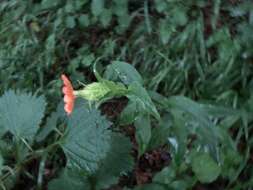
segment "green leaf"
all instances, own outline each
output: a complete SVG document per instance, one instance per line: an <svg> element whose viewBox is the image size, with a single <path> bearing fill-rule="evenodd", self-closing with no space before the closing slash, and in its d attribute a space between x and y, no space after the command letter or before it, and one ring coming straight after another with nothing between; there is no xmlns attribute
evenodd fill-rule
<svg viewBox="0 0 253 190"><path fill-rule="evenodd" d="M78 106L72 114L69 121L68 128L64 141L61 144L68 160L68 165L70 168L74 168L87 173L92 182L96 181L95 186L98 190L108 187L113 184L117 183L119 176L131 170L133 166L133 159L131 156L131 142L125 137L119 134L114 133L109 130L110 123L95 109L88 109L88 104L83 104L83 106Z"/></svg>
<svg viewBox="0 0 253 190"><path fill-rule="evenodd" d="M109 9L104 9L100 16L100 20L104 27L106 27L110 24L112 17L112 11Z"/></svg>
<svg viewBox="0 0 253 190"><path fill-rule="evenodd" d="M153 182L163 184L170 185L176 176L176 172L174 168L170 167L165 167L165 168L154 176Z"/></svg>
<svg viewBox="0 0 253 190"><path fill-rule="evenodd" d="M168 187L165 189L178 190L182 190L191 189L191 187L195 184L193 179L191 178L193 177L181 176L179 173L178 168L173 167L172 163L170 166L166 167L161 171L155 175L152 181L154 183L166 185Z"/></svg>
<svg viewBox="0 0 253 190"><path fill-rule="evenodd" d="M174 29L172 25L171 27L167 20L163 19L161 21L160 19L159 28L159 34L161 35L159 35L163 44L167 44L170 39L172 34L175 30L175 27Z"/></svg>
<svg viewBox="0 0 253 190"><path fill-rule="evenodd" d="M219 136L215 125L214 125L210 119L210 115L208 113L203 107L203 105L197 103L188 98L181 96L174 96L169 98L167 103L168 107L168 111L173 112L175 113L179 111L182 112L189 114L194 120L195 121L199 123L198 129L199 137L208 145L213 156L216 158L219 156L217 154L218 150L217 151L218 136Z"/></svg>
<svg viewBox="0 0 253 190"><path fill-rule="evenodd" d="M63 8L65 8L65 12L68 13L74 13L75 12L75 8L73 4L74 3L67 3L65 7Z"/></svg>
<svg viewBox="0 0 253 190"><path fill-rule="evenodd" d="M35 139L37 142L41 142L46 139L47 136L53 131L54 131L57 126L57 122L65 120L66 112L65 114L64 107L64 103L63 101L59 103L55 112L51 113L51 114L47 119L45 125L40 127L40 129L36 135ZM77 101L75 103L75 107L78 107L79 101L79 99L77 99Z"/></svg>
<svg viewBox="0 0 253 190"><path fill-rule="evenodd" d="M129 93L126 95L130 100L131 101L136 101L140 109L141 112L142 110L142 113L148 113L152 115L158 120L160 120L160 116L156 108L156 107L152 101L148 93L145 88L142 87L140 83L135 82L131 84L128 89L129 89Z"/></svg>
<svg viewBox="0 0 253 190"><path fill-rule="evenodd" d="M64 140L61 144L64 151L68 159L68 165L75 168L79 168L91 173L98 169L98 162L105 158L106 154L110 147L110 142L111 134L109 130L110 122L105 119L96 109L89 109L87 104L75 109L71 116L68 123L68 129Z"/></svg>
<svg viewBox="0 0 253 190"><path fill-rule="evenodd" d="M157 184L156 184L150 183L152 184L148 184L144 185L134 188L134 190L167 190L167 187L163 185Z"/></svg>
<svg viewBox="0 0 253 190"><path fill-rule="evenodd" d="M131 143L129 139L119 134L113 134L112 137L110 145L112 145L111 146L105 158L100 162L99 166L99 170L97 171L95 176L96 180L96 188L97 190L104 189L110 187L110 185L116 184L118 181L119 176L128 172L132 169L134 164L133 159L130 153L131 153L131 149L132 147Z"/></svg>
<svg viewBox="0 0 253 190"><path fill-rule="evenodd" d="M2 156L2 154L0 154L0 175L2 175L2 172L4 164L4 160Z"/></svg>
<svg viewBox="0 0 253 190"><path fill-rule="evenodd" d="M183 113L177 110L171 110L171 112L173 119L173 125L171 129L173 132L173 136L175 137L170 137L169 140L171 146L170 152L173 157L176 164L179 165L184 161L187 150L188 141L189 127L186 125L188 121L189 123L189 118L185 117L184 114L185 114L183 111Z"/></svg>
<svg viewBox="0 0 253 190"><path fill-rule="evenodd" d="M195 174L201 183L209 183L214 181L219 175L221 171L220 167L217 164L209 155L208 153L198 153L194 155L191 163L192 169Z"/></svg>
<svg viewBox="0 0 253 190"><path fill-rule="evenodd" d="M166 1L162 0L155 0L155 7L158 12L161 13L164 11L166 11L168 3Z"/></svg>
<svg viewBox="0 0 253 190"><path fill-rule="evenodd" d="M88 27L90 25L90 21L89 18L87 14L83 14L79 16L81 17L78 18L78 22L81 27Z"/></svg>
<svg viewBox="0 0 253 190"><path fill-rule="evenodd" d="M55 34L52 34L47 38L46 43L46 49L50 51L54 51L56 43L56 38Z"/></svg>
<svg viewBox="0 0 253 190"><path fill-rule="evenodd" d="M78 173L70 170L68 169L64 169L61 174L59 178L54 179L49 182L48 186L48 190L82 190L86 189L89 190L91 189L89 184L87 180Z"/></svg>
<svg viewBox="0 0 253 190"><path fill-rule="evenodd" d="M130 15L126 14L122 15L117 18L119 25L116 29L118 33L122 33L127 30L130 25L131 21L132 21L132 17Z"/></svg>
<svg viewBox="0 0 253 190"><path fill-rule="evenodd" d="M60 4L61 1L59 0L53 0L55 1L47 0L43 0L41 4L42 8L47 9L54 7L55 7Z"/></svg>
<svg viewBox="0 0 253 190"><path fill-rule="evenodd" d="M55 128L57 124L58 116L57 112L53 112L47 119L45 126L42 127L39 132L36 136L36 141L39 142L43 141Z"/></svg>
<svg viewBox="0 0 253 190"><path fill-rule="evenodd" d="M92 13L94 16L98 16L103 12L104 8L104 4L105 4L104 0L92 0L91 5L91 9Z"/></svg>
<svg viewBox="0 0 253 190"><path fill-rule="evenodd" d="M112 64L108 65L105 72L104 77L109 80L117 81L119 80L125 84L128 85L134 82L139 82L137 83L143 84L143 80L142 78L136 69L131 65L125 62L119 61L113 61Z"/></svg>
<svg viewBox="0 0 253 190"><path fill-rule="evenodd" d="M19 138L25 138L31 140L34 136L36 132L39 128L39 125L44 114L46 103L43 96L37 97L30 94L22 93L17 93L17 94L13 91L6 91L0 99L0 122L4 128L3 130L10 131L14 135Z"/></svg>
<svg viewBox="0 0 253 190"><path fill-rule="evenodd" d="M115 6L112 6L113 10L113 13L119 17L123 16L128 14L128 1L124 0L113 0L113 5Z"/></svg>
<svg viewBox="0 0 253 190"><path fill-rule="evenodd" d="M136 101L129 101L127 105L121 113L120 115L119 122L120 125L128 125L132 123L133 123L136 118L136 117L139 113L139 111L138 106Z"/></svg>
<svg viewBox="0 0 253 190"><path fill-rule="evenodd" d="M139 156L143 154L146 150L149 144L151 137L151 124L149 115L143 115L139 117L138 117L134 123L134 124L136 128L136 134L135 134L139 149L138 154L139 152Z"/></svg>
<svg viewBox="0 0 253 190"><path fill-rule="evenodd" d="M66 27L72 29L76 26L76 24L75 17L73 16L68 16L66 19Z"/></svg>
<svg viewBox="0 0 253 190"><path fill-rule="evenodd" d="M168 142L168 138L171 130L172 120L171 122L171 117L167 115L163 116L161 120L161 123L157 126L152 129L151 137L150 142L148 148L149 149L154 149L167 143Z"/></svg>

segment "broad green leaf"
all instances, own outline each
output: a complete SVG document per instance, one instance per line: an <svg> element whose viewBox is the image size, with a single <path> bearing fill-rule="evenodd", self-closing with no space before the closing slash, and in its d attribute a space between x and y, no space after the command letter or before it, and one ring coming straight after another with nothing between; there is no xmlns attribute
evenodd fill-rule
<svg viewBox="0 0 253 190"><path fill-rule="evenodd" d="M171 154L174 158L175 163L178 165L179 165L184 161L188 143L189 127L186 125L188 121L189 123L189 118L187 118L184 116L184 112L182 112L175 110L171 110L171 112L173 119L173 125L171 129L172 131L173 129L173 137L171 137L170 136L169 141L171 145L171 151L170 149Z"/></svg>
<svg viewBox="0 0 253 190"><path fill-rule="evenodd" d="M187 182L184 178L183 180L177 180L173 181L170 185L170 189L171 188L174 190L183 190L192 189L189 183L188 185Z"/></svg>
<svg viewBox="0 0 253 190"><path fill-rule="evenodd" d="M145 152L149 144L151 137L151 123L149 115L142 115L138 117L137 118L134 123L134 124L136 128L136 134L135 134L138 145L139 152L138 150L139 156L140 156Z"/></svg>
<svg viewBox="0 0 253 190"><path fill-rule="evenodd" d="M84 177L82 177L81 174L74 171L72 171L68 169L64 169L59 177L50 181L48 185L48 190L85 190L90 190L91 188L86 178Z"/></svg>
<svg viewBox="0 0 253 190"><path fill-rule="evenodd" d="M133 189L135 190L168 190L168 189L165 185L161 184L150 183L152 184L148 184L136 187L136 188Z"/></svg>
<svg viewBox="0 0 253 190"><path fill-rule="evenodd" d="M181 112L187 113L191 117L197 122L199 123L198 131L199 135L200 138L208 145L211 152L214 157L217 158L218 156L217 150L218 136L219 136L215 125L214 125L210 119L210 115L208 113L203 107L202 105L197 103L193 101L188 98L181 96L173 96L168 99L167 103L168 107L168 111L176 113Z"/></svg>
<svg viewBox="0 0 253 190"><path fill-rule="evenodd" d="M61 145L68 159L68 165L72 167L79 168L91 173L98 169L98 162L105 158L106 154L110 147L110 137L111 139L109 128L110 124L97 110L88 108L88 104L84 105L76 108L70 117L67 128L67 132L64 140Z"/></svg>
<svg viewBox="0 0 253 190"><path fill-rule="evenodd" d="M127 105L121 113L120 116L119 121L120 125L127 125L133 123L136 118L136 117L139 113L140 109L139 111L137 103L136 101L129 101Z"/></svg>
<svg viewBox="0 0 253 190"><path fill-rule="evenodd" d="M165 168L154 176L153 182L156 182L157 183L170 185L173 180L176 176L176 171L171 167L165 167Z"/></svg>
<svg viewBox="0 0 253 190"><path fill-rule="evenodd" d="M201 183L208 183L212 182L217 179L221 171L220 166L210 157L208 153L198 153L193 156L191 164L192 168L193 171Z"/></svg>
<svg viewBox="0 0 253 190"><path fill-rule="evenodd" d="M136 69L131 65L125 62L119 61L113 61L112 64L108 65L105 72L104 77L109 80L119 81L117 80L119 80L125 84L128 85L134 82L139 82L137 83L143 84L143 80L142 78Z"/></svg>
<svg viewBox="0 0 253 190"><path fill-rule="evenodd" d="M100 162L98 171L96 173L95 178L97 183L96 184L96 189L98 190L107 188L114 184L118 183L118 178L122 175L126 174L128 172L132 169L134 164L133 159L130 153L131 153L131 147L132 149L131 142L127 138L119 134L113 134L111 139L110 148L105 158Z"/></svg>
<svg viewBox="0 0 253 190"><path fill-rule="evenodd" d="M104 0L92 0L91 5L91 9L92 13L94 16L98 16L103 12L105 4Z"/></svg>
<svg viewBox="0 0 253 190"><path fill-rule="evenodd" d="M148 148L150 151L150 149L154 149L167 143L168 142L168 138L171 130L172 123L171 119L173 119L167 114L168 115L164 115L161 119L161 123L157 126L152 129L151 137Z"/></svg>
<svg viewBox="0 0 253 190"><path fill-rule="evenodd" d="M74 5L72 4L74 3L67 3L64 8L65 8L65 12L68 13L74 13L75 9Z"/></svg>
<svg viewBox="0 0 253 190"><path fill-rule="evenodd" d="M76 24L75 17L73 16L68 16L65 21L66 23L66 27L72 29L76 26Z"/></svg>
<svg viewBox="0 0 253 190"><path fill-rule="evenodd" d="M140 83L136 82L133 82L129 87L129 92L126 96L131 100L129 101L136 101L136 102L140 108L140 111L142 111L142 114L147 113L152 115L158 120L160 120L160 116L156 108L156 107L152 101L148 93L145 88L142 87Z"/></svg>
<svg viewBox="0 0 253 190"><path fill-rule="evenodd" d="M181 9L183 8L178 7L176 8L175 9L171 11L171 15L172 15L170 18L170 22L172 22L171 24L178 26L182 26L186 24L188 20L187 16L185 12L185 10Z"/></svg>
<svg viewBox="0 0 253 190"><path fill-rule="evenodd" d="M127 30L132 20L132 17L130 15L126 14L119 16L118 19L119 26L117 27L117 31L118 33L122 33Z"/></svg>
<svg viewBox="0 0 253 190"><path fill-rule="evenodd" d="M168 3L166 1L162 0L155 0L155 7L158 12L161 13L167 9L167 7Z"/></svg>
<svg viewBox="0 0 253 190"><path fill-rule="evenodd" d="M0 154L0 175L2 175L3 166L4 164L4 160L2 156L2 154Z"/></svg>
<svg viewBox="0 0 253 190"><path fill-rule="evenodd" d="M172 25L171 27L167 20L163 19L161 21L160 19L159 28L159 34L161 35L159 35L163 44L167 44L170 39L173 32L174 32L175 28L174 29Z"/></svg>
<svg viewBox="0 0 253 190"><path fill-rule="evenodd" d="M78 18L78 22L81 27L88 27L90 25L90 21L89 18L87 14L83 14L79 16L81 17Z"/></svg>
<svg viewBox="0 0 253 190"><path fill-rule="evenodd" d="M54 51L56 43L56 38L55 34L52 34L47 38L46 43L46 49L50 51Z"/></svg>
<svg viewBox="0 0 253 190"><path fill-rule="evenodd" d="M5 128L1 130L9 131L14 135L19 138L24 138L32 140L36 132L39 128L39 125L44 114L46 103L44 97L40 96L40 97L33 96L32 94L20 93L16 93L13 91L6 91L0 99L0 123Z"/></svg>
<svg viewBox="0 0 253 190"><path fill-rule="evenodd" d="M100 16L100 20L104 27L106 27L110 24L112 17L112 11L109 9L104 9Z"/></svg>
<svg viewBox="0 0 253 190"><path fill-rule="evenodd" d="M113 10L113 13L119 17L123 16L128 14L128 1L126 0L113 0L113 5L115 6L112 6Z"/></svg>

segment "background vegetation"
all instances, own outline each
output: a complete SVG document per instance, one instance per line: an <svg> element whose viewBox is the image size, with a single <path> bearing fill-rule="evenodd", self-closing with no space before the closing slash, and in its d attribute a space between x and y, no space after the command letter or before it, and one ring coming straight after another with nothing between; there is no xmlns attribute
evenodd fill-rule
<svg viewBox="0 0 253 190"><path fill-rule="evenodd" d="M0 87L0 117L1 137L0 148L1 156L0 163L2 175L0 180L2 189L84 189L124 189L162 189L251 189L253 185L253 138L252 134L253 106L253 74L253 2L249 0L125 0L1 0L0 5ZM65 119L61 102L62 97L60 76L63 72L70 77L76 89L82 87L78 81L87 84L96 80L92 67L96 63L99 72L104 78L128 84L139 79L139 83L131 87L136 92L127 98L114 99L99 106L102 116L95 109L93 116L86 110L74 113L73 118L82 118L79 114L91 119L82 123L88 126L101 119L101 130L110 128L109 119L113 124L113 130L108 135L101 131L96 132L111 139L112 144L107 153L112 157L104 156L107 149L103 139L96 141L102 143L95 159L102 161L102 166L87 165L96 174L68 168L68 158L74 156L65 150L71 146L71 138L56 149L53 145L65 130ZM18 109L35 111L33 118L38 118L38 122L23 122L25 117L18 115ZM50 151L34 157L30 152L29 147L37 151ZM46 110L38 131L29 131L32 126L38 125ZM6 126L13 126L12 120L16 121L15 126L10 129L11 133L5 133ZM76 127L75 119L70 119L67 127ZM77 130L69 133L79 134L81 140L88 132L81 133ZM16 106L15 101L25 102L23 106ZM21 141L11 137L13 135L22 136ZM134 118L133 114L135 110L140 117ZM34 143L26 143L34 136ZM137 107L144 101L144 108ZM17 148L20 142L26 145ZM111 157L117 160L113 163ZM7 110L8 105L13 109ZM135 67L138 73L131 66Z"/></svg>

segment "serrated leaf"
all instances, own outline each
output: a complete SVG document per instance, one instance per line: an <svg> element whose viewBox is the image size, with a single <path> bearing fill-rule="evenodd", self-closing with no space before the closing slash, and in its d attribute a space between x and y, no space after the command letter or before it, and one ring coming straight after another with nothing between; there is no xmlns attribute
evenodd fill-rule
<svg viewBox="0 0 253 190"><path fill-rule="evenodd" d="M134 82L139 82L137 83L143 84L143 80L142 78L136 69L131 65L125 62L119 61L113 61L112 64L108 65L105 72L104 77L109 80L113 80L115 81L119 80L125 84L128 85Z"/></svg>
<svg viewBox="0 0 253 190"><path fill-rule="evenodd" d="M98 169L98 162L105 158L106 154L110 147L110 131L108 130L110 123L102 116L100 114L96 109L89 109L87 104L83 106L75 109L71 116L68 122L68 127L65 139L64 140L61 145L68 159L68 166L74 167L82 169L91 173Z"/></svg>
<svg viewBox="0 0 253 190"><path fill-rule="evenodd" d="M131 153L131 142L125 137L119 134L113 134L112 137L110 145L112 145L111 146L105 158L100 162L99 169L96 173L95 177L97 182L96 185L96 189L98 190L108 188L110 185L115 184L118 182L118 178L123 174L125 174L130 171L133 167L134 162L132 157L130 153Z"/></svg>
<svg viewBox="0 0 253 190"><path fill-rule="evenodd" d="M221 170L217 163L210 157L208 153L198 153L194 155L194 156L191 163L192 169L195 174L200 181L200 182L205 183L209 183L214 181L219 175L221 171Z"/></svg>
<svg viewBox="0 0 253 190"><path fill-rule="evenodd" d="M14 136L21 138L25 138L31 140L34 136L36 132L39 128L39 125L44 114L46 103L43 96L37 97L30 94L22 93L17 94L13 91L6 91L0 99L0 122L6 131L10 131Z"/></svg>
<svg viewBox="0 0 253 190"><path fill-rule="evenodd" d="M49 182L48 186L48 190L89 190L91 189L89 184L86 179L77 173L68 169L64 169L62 172L62 173L59 178L54 179Z"/></svg>

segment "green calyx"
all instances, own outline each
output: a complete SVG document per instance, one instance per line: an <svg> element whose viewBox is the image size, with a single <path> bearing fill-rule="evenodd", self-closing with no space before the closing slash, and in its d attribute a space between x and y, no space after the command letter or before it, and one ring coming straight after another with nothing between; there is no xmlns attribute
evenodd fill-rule
<svg viewBox="0 0 253 190"><path fill-rule="evenodd" d="M82 90L74 91L75 96L84 98L85 99L91 101L97 101L101 100L105 98L109 98L118 97L125 95L128 91L128 90L124 85L120 83L116 83L111 81L105 80L104 80L100 82L94 82L88 85L83 89Z"/></svg>

